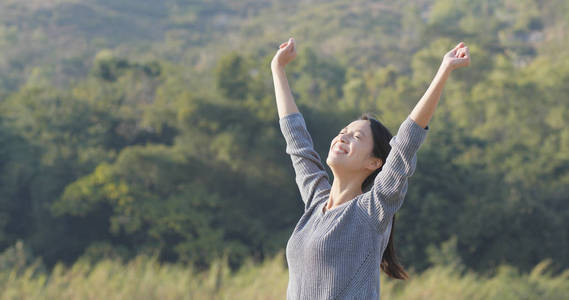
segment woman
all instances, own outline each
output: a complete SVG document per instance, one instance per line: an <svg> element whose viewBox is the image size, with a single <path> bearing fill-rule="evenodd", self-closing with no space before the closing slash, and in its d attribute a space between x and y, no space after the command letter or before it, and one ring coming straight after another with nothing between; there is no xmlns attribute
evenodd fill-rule
<svg viewBox="0 0 569 300"><path fill-rule="evenodd" d="M304 207L304 212L297 224L286 246L286 256L289 269L289 281L287 289L287 299L380 299L380 268L392 278L407 279L407 274L397 261L392 243L393 222L395 213L401 206L407 191L408 178L413 174L416 166L416 154L429 129L428 125L441 94L445 82L452 70L470 65L469 49L462 42L444 55L441 65L426 92L400 126L395 137L380 122L366 115L350 123L332 140L326 162L335 175L332 185L315 149L304 120L292 97L284 69L285 65L296 57L295 40L291 38L281 45L271 62L280 127L286 141L286 153L290 154Z"/></svg>

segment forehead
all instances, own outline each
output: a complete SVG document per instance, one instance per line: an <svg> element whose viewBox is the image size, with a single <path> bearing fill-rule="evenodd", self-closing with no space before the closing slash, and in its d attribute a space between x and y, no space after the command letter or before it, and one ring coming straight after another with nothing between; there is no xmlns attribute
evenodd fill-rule
<svg viewBox="0 0 569 300"><path fill-rule="evenodd" d="M370 126L369 120L356 120L350 123L345 127L342 129L346 129L354 131L359 130L359 131L363 131L364 133L368 133L371 131Z"/></svg>

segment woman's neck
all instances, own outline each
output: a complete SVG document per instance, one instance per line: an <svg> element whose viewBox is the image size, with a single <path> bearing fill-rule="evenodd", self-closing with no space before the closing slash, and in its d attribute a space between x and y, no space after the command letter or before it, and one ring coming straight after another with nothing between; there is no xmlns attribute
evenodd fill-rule
<svg viewBox="0 0 569 300"><path fill-rule="evenodd" d="M332 209L340 205L353 199L358 195L362 193L361 185L364 179L362 176L354 175L353 174L348 176L335 176L332 184L330 193L329 198L325 206L325 210Z"/></svg>

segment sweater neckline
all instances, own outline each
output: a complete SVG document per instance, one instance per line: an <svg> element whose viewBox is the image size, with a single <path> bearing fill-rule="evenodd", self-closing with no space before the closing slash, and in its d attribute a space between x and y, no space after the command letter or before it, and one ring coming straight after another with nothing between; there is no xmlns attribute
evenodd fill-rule
<svg viewBox="0 0 569 300"><path fill-rule="evenodd" d="M328 201L328 200L322 202L322 204L320 208L319 209L319 214L322 216L326 215L341 209L346 206L353 201L354 201L355 198L352 199L341 204L331 209L327 209L324 213L323 209L325 208Z"/></svg>

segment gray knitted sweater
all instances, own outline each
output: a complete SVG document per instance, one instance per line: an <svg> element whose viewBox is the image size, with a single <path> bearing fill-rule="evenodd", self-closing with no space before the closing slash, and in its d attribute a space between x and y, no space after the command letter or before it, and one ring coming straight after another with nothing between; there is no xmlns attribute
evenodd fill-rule
<svg viewBox="0 0 569 300"><path fill-rule="evenodd" d="M380 263L390 235L393 214L401 207L407 190L408 179L414 172L416 165L416 153L426 137L429 127L423 128L408 117L402 123L396 135L390 140L391 150L382 169L376 177L372 189L324 213L323 208L326 204L331 188L328 175L315 149L302 114L298 112L280 118L279 123L286 142L286 153L290 155L304 207L304 211L286 245L286 258L289 270L289 280L287 290L287 299L380 299Z"/></svg>

